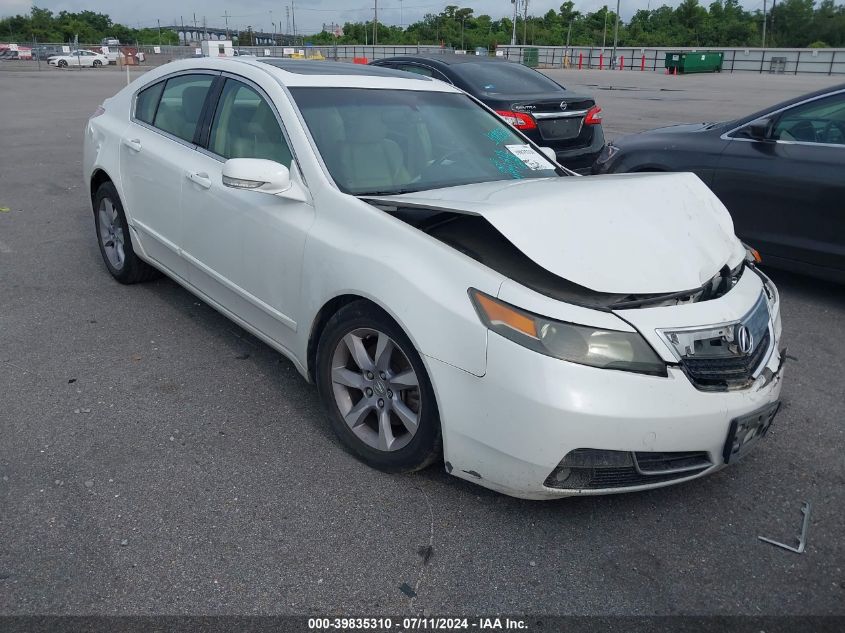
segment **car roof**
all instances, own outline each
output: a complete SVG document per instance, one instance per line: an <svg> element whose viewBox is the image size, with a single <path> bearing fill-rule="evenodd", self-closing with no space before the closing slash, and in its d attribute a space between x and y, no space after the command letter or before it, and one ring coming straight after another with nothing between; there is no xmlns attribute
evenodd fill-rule
<svg viewBox="0 0 845 633"><path fill-rule="evenodd" d="M194 69L229 71L236 73L245 66L250 66L274 77L281 84L288 87L344 87L409 90L439 92L461 92L445 82L436 81L428 77L380 67L360 64L311 60L300 60L284 58L255 57L251 58L241 56L221 58L213 57L188 59L171 62L159 67L151 78L171 73Z"/></svg>
<svg viewBox="0 0 845 633"><path fill-rule="evenodd" d="M256 58L260 61L290 73L305 75L381 76L407 78L406 74L396 70L363 64L310 60L300 60L285 58ZM418 76L424 80L432 81L429 77Z"/></svg>
<svg viewBox="0 0 845 633"><path fill-rule="evenodd" d="M469 54L439 53L419 53L421 54L388 57L383 59L376 60L375 63L386 61L415 61L424 60L439 63L447 66L460 64L473 63L506 63L509 61L500 57L480 56Z"/></svg>

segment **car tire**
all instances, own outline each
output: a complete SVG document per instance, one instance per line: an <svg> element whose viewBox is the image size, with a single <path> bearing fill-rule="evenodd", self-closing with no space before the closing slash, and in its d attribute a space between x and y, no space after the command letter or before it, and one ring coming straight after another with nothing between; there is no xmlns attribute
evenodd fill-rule
<svg viewBox="0 0 845 633"><path fill-rule="evenodd" d="M60 60L57 62L57 66L61 68L66 68L67 66L68 65L66 60Z"/></svg>
<svg viewBox="0 0 845 633"><path fill-rule="evenodd" d="M160 272L142 260L135 254L121 200L113 183L107 181L98 188L93 198L93 207L96 233L100 251L109 273L119 282L125 284L132 284L154 279L161 276Z"/></svg>
<svg viewBox="0 0 845 633"><path fill-rule="evenodd" d="M99 60L94 60L93 63L93 67L95 68L99 68L102 66L102 62Z"/></svg>
<svg viewBox="0 0 845 633"><path fill-rule="evenodd" d="M439 414L432 386L420 356L407 336L389 315L369 302L359 301L344 306L327 322L319 342L316 361L316 380L319 394L327 411L332 428L345 447L357 458L378 470L394 473L406 473L423 469L439 458L442 444Z"/></svg>

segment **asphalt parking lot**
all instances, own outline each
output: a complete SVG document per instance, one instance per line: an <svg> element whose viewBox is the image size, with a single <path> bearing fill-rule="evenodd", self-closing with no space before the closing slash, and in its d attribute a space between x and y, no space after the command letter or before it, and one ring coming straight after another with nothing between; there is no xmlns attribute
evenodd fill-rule
<svg viewBox="0 0 845 633"><path fill-rule="evenodd" d="M316 393L285 359L167 279L127 288L112 281L100 259L86 186L80 181L83 124L99 103L126 83L121 72L54 71L0 73L0 562L0 614L390 614L413 613L845 615L845 458L845 335L845 293L840 286L774 271L783 299L784 336L790 355L783 391L784 406L769 435L745 461L703 480L647 493L541 502L514 500L448 476L440 465L411 476L388 476L365 467L341 450L323 417ZM669 77L650 73L569 73L561 81L592 91L604 108L608 136L676 121L733 117L837 80L829 78L739 76ZM799 532L801 502L813 503L806 553L797 555L758 541L758 534L788 542Z"/></svg>

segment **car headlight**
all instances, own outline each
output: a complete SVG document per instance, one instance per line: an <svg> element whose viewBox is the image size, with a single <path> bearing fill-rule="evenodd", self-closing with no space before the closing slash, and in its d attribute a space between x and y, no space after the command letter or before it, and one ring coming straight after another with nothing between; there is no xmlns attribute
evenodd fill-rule
<svg viewBox="0 0 845 633"><path fill-rule="evenodd" d="M552 320L517 308L474 289L469 289L469 295L482 322L491 330L527 348L542 354L570 362L599 368L614 369L663 376L667 376L666 365L643 338L637 333L600 329Z"/></svg>
<svg viewBox="0 0 845 633"><path fill-rule="evenodd" d="M746 262L753 264L758 264L762 263L762 258L759 252L755 249L746 243L742 242L742 244L746 251Z"/></svg>

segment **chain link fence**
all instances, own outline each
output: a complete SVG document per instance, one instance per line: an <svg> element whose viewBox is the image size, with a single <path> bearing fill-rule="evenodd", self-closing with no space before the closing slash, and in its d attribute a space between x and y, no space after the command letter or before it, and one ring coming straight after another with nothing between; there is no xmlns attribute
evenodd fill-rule
<svg viewBox="0 0 845 633"><path fill-rule="evenodd" d="M281 57L351 62L380 59L393 56L453 52L453 48L421 45L407 46L349 45L327 46L284 46L261 45L257 46L242 46L234 48L236 55L263 57ZM192 46L173 46L142 45L111 47L108 54L112 61L110 68L129 66L141 68L157 67L175 60L203 57L201 48ZM0 44L0 70L44 70L53 69L47 61L50 56L68 54L76 50L87 50L100 53L102 49L99 45L81 45L77 47L59 43L18 44L15 51L6 50L13 54L2 54L4 44ZM72 63L67 69L76 69Z"/></svg>

